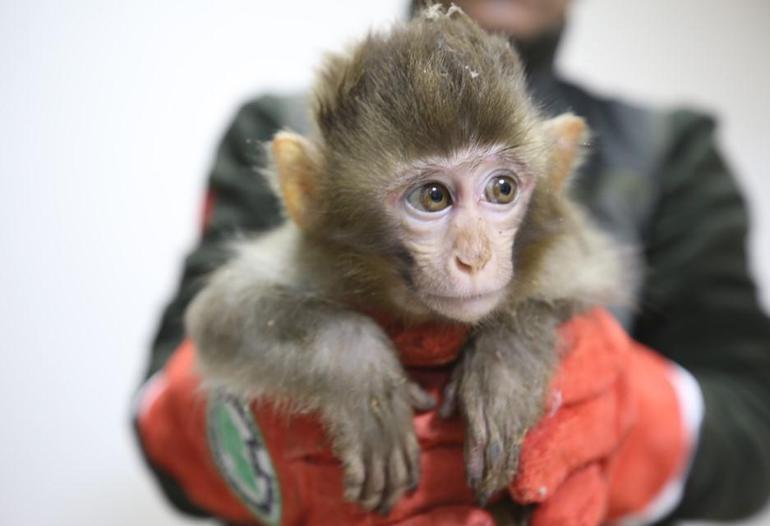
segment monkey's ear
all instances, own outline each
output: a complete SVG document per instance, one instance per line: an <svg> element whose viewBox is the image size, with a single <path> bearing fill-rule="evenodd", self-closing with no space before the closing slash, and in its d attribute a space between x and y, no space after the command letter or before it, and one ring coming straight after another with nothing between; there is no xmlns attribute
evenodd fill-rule
<svg viewBox="0 0 770 526"><path fill-rule="evenodd" d="M569 113L565 113L547 121L545 127L552 140L552 149L549 170L549 178L554 191L563 189L567 180L582 159L582 149L588 137L588 129L585 121L581 118Z"/></svg>
<svg viewBox="0 0 770 526"><path fill-rule="evenodd" d="M314 221L315 217L313 204L316 198L316 184L317 164L313 145L306 139L298 134L283 131L276 134L272 142L272 153L277 172L279 186L287 212L292 220L302 229L308 228Z"/></svg>

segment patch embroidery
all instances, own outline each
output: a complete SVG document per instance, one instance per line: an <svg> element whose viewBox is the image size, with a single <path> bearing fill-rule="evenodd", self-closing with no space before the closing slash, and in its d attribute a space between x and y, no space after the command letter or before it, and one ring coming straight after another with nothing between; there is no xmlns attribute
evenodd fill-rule
<svg viewBox="0 0 770 526"><path fill-rule="evenodd" d="M249 407L233 397L224 395L210 396L208 408L208 431L209 445L220 472L239 498L260 521L270 525L278 525L281 517L281 499L279 483L262 435L252 415Z"/></svg>

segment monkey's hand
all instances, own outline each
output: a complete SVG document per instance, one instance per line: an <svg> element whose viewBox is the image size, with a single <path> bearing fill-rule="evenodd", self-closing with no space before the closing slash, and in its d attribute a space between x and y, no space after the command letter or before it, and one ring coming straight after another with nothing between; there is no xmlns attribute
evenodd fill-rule
<svg viewBox="0 0 770 526"><path fill-rule="evenodd" d="M417 487L420 476L420 454L413 423L413 409L426 410L436 405L434 398L409 380L389 339L370 318L356 314L338 313L331 323L320 325L313 339L311 356L317 366L312 381L314 395L320 399L315 404L330 440L333 453L341 461L344 471L344 495L347 500L359 503L364 509L387 513L404 493Z"/></svg>
<svg viewBox="0 0 770 526"><path fill-rule="evenodd" d="M505 346L500 339L480 334L476 341L463 354L446 389L440 413L442 417L450 417L458 408L466 423L465 456L468 484L473 488L480 503L485 504L494 493L506 487L512 481L517 469L520 450L526 431L537 422L543 411L543 392L550 376L550 372L543 359L533 352L511 346L511 339Z"/></svg>
<svg viewBox="0 0 770 526"><path fill-rule="evenodd" d="M413 425L413 409L426 410L435 406L435 399L416 384L407 380L400 365L394 359L394 363L379 363L379 369L357 379L356 384L343 386L347 390L331 398L321 411L321 416L331 440L332 450L341 461L344 469L344 493L347 500L357 502L366 510L387 514L401 496L417 487L420 477L420 452Z"/></svg>

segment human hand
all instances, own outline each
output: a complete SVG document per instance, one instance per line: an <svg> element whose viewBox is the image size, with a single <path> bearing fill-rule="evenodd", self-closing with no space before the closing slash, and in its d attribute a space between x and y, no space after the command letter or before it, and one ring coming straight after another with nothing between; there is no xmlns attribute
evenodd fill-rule
<svg viewBox="0 0 770 526"><path fill-rule="evenodd" d="M694 419L685 419L690 408L682 407L679 380L682 373L675 365L631 340L607 312L595 310L571 321L561 328L566 353L551 386L548 414L524 439L518 474L509 487L511 498L522 504L538 504L531 518L531 525L592 525L633 516L650 520L659 518L674 507L677 500L676 489L684 477L695 431Z"/></svg>

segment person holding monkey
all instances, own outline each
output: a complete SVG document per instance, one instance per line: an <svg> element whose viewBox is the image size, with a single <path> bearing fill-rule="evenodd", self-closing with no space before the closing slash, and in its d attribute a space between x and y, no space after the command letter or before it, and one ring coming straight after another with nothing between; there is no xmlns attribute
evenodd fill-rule
<svg viewBox="0 0 770 526"><path fill-rule="evenodd" d="M516 40L525 60L531 89L541 104L558 114L570 109L586 119L596 138L573 190L597 221L618 238L644 246L644 264L650 269L642 284L639 310L619 309L614 313L638 344L605 315L580 315L559 328L570 347L551 382L545 417L524 437L516 479L507 488L511 499L521 505L537 504L530 521L539 524L596 524L610 519L731 518L757 509L768 495L770 419L762 407L770 397L765 379L769 362L770 326L756 303L754 286L747 275L744 246L746 222L742 199L712 143L713 122L688 112L662 114L597 98L555 77L550 66L568 3L557 0L536 2L471 0L457 3L486 29L505 32ZM264 98L244 106L221 147L212 177L201 245L188 260L181 293L165 313L148 376L155 375L139 395L137 419L139 435L167 493L180 508L196 514L212 514L236 522L333 524L335 496L322 482L339 491L338 474L326 471L303 475L303 490L295 493L278 484L286 468L275 449L288 446L274 436L286 423L265 408L245 408L226 399L209 404L210 410L180 421L182 408L196 406L197 387L190 343L183 343L182 313L201 285L198 279L226 261L226 242L236 230L259 231L279 223L278 203L263 181L252 176L252 166L264 162L246 140L267 140L284 125L302 131L308 126L296 117L297 101ZM357 523L444 524L488 524L490 514L461 496L465 484L458 484L455 502L430 507L430 480L454 487L441 467L456 465L457 457L423 461L424 483L389 523L364 515ZM453 443L457 430L414 419L421 446ZM297 454L317 460L322 453L304 450L308 443L301 441ZM306 421L305 435L317 438L318 429ZM208 456L208 465L200 466L200 455ZM650 354L640 343L667 357ZM304 506L313 514L297 515ZM252 409L261 425L254 427Z"/></svg>

